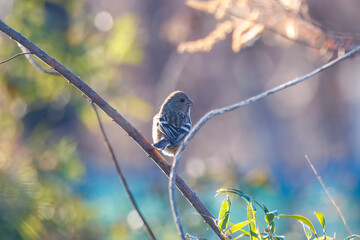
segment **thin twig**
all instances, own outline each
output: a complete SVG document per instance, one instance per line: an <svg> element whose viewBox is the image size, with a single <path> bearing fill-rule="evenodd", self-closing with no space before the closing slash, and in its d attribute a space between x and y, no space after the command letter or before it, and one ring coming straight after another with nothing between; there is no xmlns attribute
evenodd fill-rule
<svg viewBox="0 0 360 240"><path fill-rule="evenodd" d="M93 108L96 114L99 125L100 128L104 139L105 144L110 154L110 156L115 166L116 170L125 189L127 195L131 203L141 219L143 223L144 228L149 238L153 240L157 240L156 239L150 227L145 218L142 214L138 206L132 193L131 192L126 179L122 172L119 164L117 160L114 152L108 139L104 129L99 115L95 105L92 102L91 105ZM23 52L16 55L2 62L0 62L0 64L9 61L18 56L26 54L32 54L29 52L25 52L22 48ZM45 71L41 68L42 71L48 74L54 74L51 72Z"/></svg>
<svg viewBox="0 0 360 240"><path fill-rule="evenodd" d="M2 21L0 19L0 30L14 40L19 43L40 59L42 61L56 71L65 78L82 93L85 95L100 108L124 130L146 153L163 172L169 178L171 166L167 162L154 148L151 143L146 140L142 134L111 106L98 94L77 76L62 64L34 44L18 32L11 28ZM183 195L195 209L213 231L220 239L224 240L224 238L213 220L214 218L210 212L198 197L179 175L176 174L175 181L178 188Z"/></svg>
<svg viewBox="0 0 360 240"><path fill-rule="evenodd" d="M267 91L261 93L238 103L222 108L213 110L209 112L201 118L195 126L186 137L183 143L179 148L178 152L176 155L176 161L178 161L189 142L199 130L207 121L213 117L239 108L247 105L268 96L304 81L331 67L336 64L350 57L360 50L360 45L348 52L342 56L328 63L301 77L291 80L284 84L275 87Z"/></svg>
<svg viewBox="0 0 360 240"><path fill-rule="evenodd" d="M1 62L0 63L1 64L3 64L10 61L15 58L19 56L20 56L28 54L32 54L28 52L22 52L20 53L19 53Z"/></svg>
<svg viewBox="0 0 360 240"><path fill-rule="evenodd" d="M116 170L125 189L127 195L131 203L141 219L146 232L149 238L153 240L157 240L156 239L150 227L141 212L138 206L132 193L131 192L126 179L121 170L120 165L117 160L114 152L105 132L98 112L95 105L92 102L91 105L93 108L96 114L99 125L100 128L104 139L105 144L110 154L110 156L115 166Z"/></svg>
<svg viewBox="0 0 360 240"><path fill-rule="evenodd" d="M186 137L184 141L179 148L174 158L171 170L172 172L176 173L178 163L185 149L190 141L205 123L213 117L239 108L244 106L280 91L304 81L335 65L336 64L350 57L359 51L360 51L360 45L359 45L342 56L330 62L299 78L289 81L286 83L278 86L247 99L241 102L222 108L213 110L204 115L197 123L194 127ZM169 193L170 196L174 196L174 177L170 177L176 175L172 173L170 174ZM172 206L172 209L176 209L176 201L174 197L171 202ZM173 210L173 215L174 219L179 218Z"/></svg>
<svg viewBox="0 0 360 240"><path fill-rule="evenodd" d="M174 221L176 225L178 233L179 233L180 237L184 240L186 239L182 224L178 209L177 204L175 197L174 185L173 180L174 182L174 174L176 174L177 173L173 170L171 170L169 179L169 183L168 187L170 204L173 216ZM176 164L175 157L173 159L173 164L171 169L172 169L177 166L173 165Z"/></svg>
<svg viewBox="0 0 360 240"><path fill-rule="evenodd" d="M314 173L321 185L328 197L336 209L340 216L348 232L349 236L353 235L352 234L348 225L342 212L334 200L325 186L322 180L321 176L319 176L315 168L311 162L307 155L305 155L305 157L308 163L312 169Z"/></svg>
<svg viewBox="0 0 360 240"><path fill-rule="evenodd" d="M47 74L54 75L59 75L59 73L58 72L49 70L44 68L37 62L36 61L31 55L27 55L25 56L30 63L38 69L43 72ZM23 53L29 53L29 51L23 46L19 43L17 44L20 49L21 49Z"/></svg>

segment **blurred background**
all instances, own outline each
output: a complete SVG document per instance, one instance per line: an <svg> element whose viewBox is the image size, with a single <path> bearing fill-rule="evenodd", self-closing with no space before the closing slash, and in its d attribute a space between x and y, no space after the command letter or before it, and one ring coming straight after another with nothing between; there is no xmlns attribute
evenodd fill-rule
<svg viewBox="0 0 360 240"><path fill-rule="evenodd" d="M301 35L301 23L285 29L285 38L271 31L258 30L242 47L234 46L235 34L216 35L220 41L206 49L177 49L180 43L204 38L217 27L222 18L188 5L182 0L171 1L159 0L102 0L0 0L0 18L69 68L103 97L150 140L152 119L166 96L174 90L184 90L196 102L191 111L194 124L208 111L235 103L309 72L325 63L345 49L355 43L360 34L359 15L360 2L353 0L308 0L308 14L325 28ZM180 164L179 173L216 217L224 196L215 196L216 190L223 187L238 188L278 213L303 215L314 221L316 229L321 230L313 211L323 212L326 218L327 234L343 240L348 234L338 214L323 190L305 159L305 153L311 159L354 233L360 233L360 58L352 58L298 85L240 109L213 118L200 130L187 148ZM46 74L35 68L22 56L0 66L0 239L147 239L136 213L132 209L106 150L99 129L95 114L85 98L63 78ZM168 179L122 129L102 113L106 129L120 163L138 203L158 239L176 239L177 233L171 214L167 191ZM199 237L216 238L193 209L179 194L179 207L186 232ZM277 233L285 235L289 239L306 239L300 224L294 220L279 219ZM0 34L0 61L4 60L20 51L15 42ZM231 222L246 220L246 206L237 196L231 196L232 204ZM343 36L342 45L329 41L328 32ZM314 46L307 37L316 38ZM302 1L281 1L298 4Z"/></svg>

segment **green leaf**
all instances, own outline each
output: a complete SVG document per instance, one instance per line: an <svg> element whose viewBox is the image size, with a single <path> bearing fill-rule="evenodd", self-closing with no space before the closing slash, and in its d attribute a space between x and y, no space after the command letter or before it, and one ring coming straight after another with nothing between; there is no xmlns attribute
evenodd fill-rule
<svg viewBox="0 0 360 240"><path fill-rule="evenodd" d="M271 230L272 233L276 232L275 231L275 225L274 218L278 216L278 214L277 210L273 210L275 211L270 211L272 212L267 211L265 215L265 221L266 221L268 226ZM266 208L265 205L264 207Z"/></svg>
<svg viewBox="0 0 360 240"><path fill-rule="evenodd" d="M278 215L278 213L276 209L275 211L269 212L268 211L265 215L265 219L268 225L272 225L271 224L273 221L276 215L277 217Z"/></svg>
<svg viewBox="0 0 360 240"><path fill-rule="evenodd" d="M315 212L316 215L319 221L322 226L324 233L326 232L325 229L325 218L323 214L324 213L319 212Z"/></svg>
<svg viewBox="0 0 360 240"><path fill-rule="evenodd" d="M256 204L263 210L266 215L267 211L268 213L269 211L265 205L263 203L261 204L255 200L252 199L251 201ZM255 206L253 204L253 208L256 210Z"/></svg>
<svg viewBox="0 0 360 240"><path fill-rule="evenodd" d="M269 211L267 207L263 204L262 203L262 208L266 214L267 213L269 212Z"/></svg>
<svg viewBox="0 0 360 240"><path fill-rule="evenodd" d="M239 231L241 231L245 237L246 236L250 236L250 233L247 231L243 229L239 229ZM245 234L246 235L244 235L244 234Z"/></svg>
<svg viewBox="0 0 360 240"><path fill-rule="evenodd" d="M312 232L316 235L316 231L313 225L310 220L305 217L304 217L300 215L291 215L281 214L277 217L287 217L292 218L298 220L309 227Z"/></svg>
<svg viewBox="0 0 360 240"><path fill-rule="evenodd" d="M252 202L256 204L263 210L265 214L270 211L268 209L262 202L261 204L255 200L252 200ZM255 210L256 210L254 206L253 206Z"/></svg>
<svg viewBox="0 0 360 240"><path fill-rule="evenodd" d="M251 236L248 234L245 233L241 234L241 235L234 238L232 238L232 240L236 240L242 238L242 237Z"/></svg>
<svg viewBox="0 0 360 240"><path fill-rule="evenodd" d="M240 196L248 202L250 202L250 197L245 194L241 191L236 189L228 188L222 188L216 191L217 194L222 193L231 193L236 194Z"/></svg>
<svg viewBox="0 0 360 240"><path fill-rule="evenodd" d="M271 232L274 233L275 233L275 222L272 222L270 226Z"/></svg>
<svg viewBox="0 0 360 240"><path fill-rule="evenodd" d="M312 237L313 233L312 232L308 226L302 223L305 234L308 240Z"/></svg>
<svg viewBox="0 0 360 240"><path fill-rule="evenodd" d="M230 234L232 234L236 232L241 230L241 229L246 226L251 222L249 220L239 223L236 224L231 227L227 232Z"/></svg>
<svg viewBox="0 0 360 240"><path fill-rule="evenodd" d="M326 236L322 236L320 237L312 239L314 240L333 240L333 238Z"/></svg>
<svg viewBox="0 0 360 240"><path fill-rule="evenodd" d="M247 207L247 217L250 222L249 224L251 239L252 240L260 239L259 236L258 232L256 228L256 211L254 210L252 202L249 202L248 206Z"/></svg>
<svg viewBox="0 0 360 240"><path fill-rule="evenodd" d="M231 202L230 201L229 196L227 196L227 199L222 202L222 206L221 206L218 219L219 219L219 223L218 226L221 230L225 230L228 226L229 223L230 209Z"/></svg>

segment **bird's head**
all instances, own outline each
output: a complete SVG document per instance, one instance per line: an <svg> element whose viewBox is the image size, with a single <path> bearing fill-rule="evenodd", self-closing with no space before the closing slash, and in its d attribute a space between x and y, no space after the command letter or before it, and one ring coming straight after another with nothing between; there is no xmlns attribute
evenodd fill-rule
<svg viewBox="0 0 360 240"><path fill-rule="evenodd" d="M190 112L190 108L193 104L194 102L189 98L187 94L181 91L174 91L176 92L172 92L165 101L164 108L169 108L167 109L183 112L181 113L187 114Z"/></svg>

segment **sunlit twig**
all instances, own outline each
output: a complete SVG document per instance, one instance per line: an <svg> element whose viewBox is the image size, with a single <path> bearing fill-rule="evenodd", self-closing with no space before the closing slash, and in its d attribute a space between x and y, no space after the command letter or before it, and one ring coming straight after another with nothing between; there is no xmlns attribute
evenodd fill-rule
<svg viewBox="0 0 360 240"><path fill-rule="evenodd" d="M31 55L25 55L25 56L30 63L38 69L43 72L47 74L55 75L59 75L59 73L58 72L49 70L44 68L36 61L35 60ZM19 43L18 42L17 46L21 49L24 54L30 54L30 52L23 46Z"/></svg>
<svg viewBox="0 0 360 240"><path fill-rule="evenodd" d="M322 180L321 176L319 176L315 168L311 162L307 155L305 155L305 157L308 163L312 169L314 173L321 185L328 197L336 209L340 216L349 234L349 236L352 236L352 234L348 225L342 212L334 200L325 186Z"/></svg>
<svg viewBox="0 0 360 240"><path fill-rule="evenodd" d="M330 62L299 78L289 81L286 83L275 87L269 90L247 99L241 102L222 108L213 110L204 115L197 123L187 136L186 136L184 141L179 148L174 158L170 174L169 193L170 196L174 196L174 175L176 175L176 172L179 161L185 149L190 141L205 123L213 117L224 113L229 112L264 98L287 88L293 86L310 78L329 68L342 61L352 56L356 53L360 51L360 45L348 52L342 56ZM173 209L177 210L176 199L172 198L171 204ZM173 215L174 219L179 218L175 211L173 211Z"/></svg>
<svg viewBox="0 0 360 240"><path fill-rule="evenodd" d="M25 55L28 54L32 54L28 52L22 52L20 53L19 53L5 60L0 62L0 64L3 64L10 61L19 56Z"/></svg>
<svg viewBox="0 0 360 240"><path fill-rule="evenodd" d="M169 183L168 187L170 204L173 217L175 223L179 234L182 239L184 240L186 239L182 224L178 209L176 200L175 196L174 185L174 176L176 173L177 172L172 169L178 167L173 164L171 170L169 178ZM174 155L173 162L174 163L176 163L175 157Z"/></svg>

